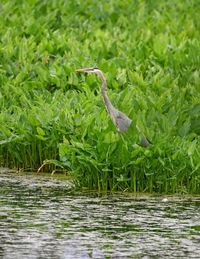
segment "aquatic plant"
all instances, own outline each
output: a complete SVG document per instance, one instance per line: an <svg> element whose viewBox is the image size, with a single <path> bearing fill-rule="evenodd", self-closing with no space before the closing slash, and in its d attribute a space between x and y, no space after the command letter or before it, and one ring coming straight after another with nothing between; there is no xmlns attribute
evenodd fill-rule
<svg viewBox="0 0 200 259"><path fill-rule="evenodd" d="M199 69L200 63L200 25L199 21L200 7L196 1L177 1L171 5L169 1L97 1L91 2L85 1L53 1L33 1L24 2L14 1L1 1L0 54L1 58L0 73L0 151L1 165L35 171L46 161L42 169L48 171L61 167L78 179L81 187L102 190L123 190L142 192L173 192L200 193L200 147L199 143L200 127L200 93L199 89L200 79ZM108 87L108 94L115 106L127 114L134 122L127 134L118 134L106 112L101 95L100 83L95 76L77 75L75 68L98 65L107 77ZM135 128L136 123L154 144L146 148L139 147L139 137Z"/></svg>

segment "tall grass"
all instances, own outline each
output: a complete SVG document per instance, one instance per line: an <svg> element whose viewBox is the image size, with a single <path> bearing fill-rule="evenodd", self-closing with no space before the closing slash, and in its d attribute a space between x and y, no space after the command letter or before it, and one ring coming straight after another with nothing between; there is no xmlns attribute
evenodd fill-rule
<svg viewBox="0 0 200 259"><path fill-rule="evenodd" d="M113 1L9 1L3 0L0 5L0 55L1 59L0 70L0 153L1 165L29 170L37 170L45 162L44 170L50 171L59 165L79 180L80 186L101 190L125 190L139 192L158 192L173 193L177 192L200 193L200 74L199 70L200 64L200 1L182 1ZM74 73L77 67L97 66L104 71L107 78L109 96L115 106L133 119L133 123L127 134L119 135L106 112L101 96L100 82L95 75L81 75ZM139 137L135 128L137 123L153 144L144 149L138 145Z"/></svg>

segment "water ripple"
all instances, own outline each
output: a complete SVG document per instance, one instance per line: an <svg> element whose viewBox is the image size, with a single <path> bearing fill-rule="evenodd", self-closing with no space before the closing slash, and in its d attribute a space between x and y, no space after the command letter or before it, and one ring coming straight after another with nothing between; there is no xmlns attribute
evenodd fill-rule
<svg viewBox="0 0 200 259"><path fill-rule="evenodd" d="M200 198L175 196L165 198L161 197L136 196L115 194L105 195L90 193L74 193L70 191L69 184L65 181L61 181L51 178L35 176L19 176L12 174L0 174L0 252L0 257L5 259L16 258L59 258L63 259L90 258L159 258L199 258L200 250Z"/></svg>

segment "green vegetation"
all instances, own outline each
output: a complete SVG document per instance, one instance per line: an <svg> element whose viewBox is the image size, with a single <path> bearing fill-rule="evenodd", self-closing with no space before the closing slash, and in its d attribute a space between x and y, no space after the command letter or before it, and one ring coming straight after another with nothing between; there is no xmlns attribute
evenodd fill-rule
<svg viewBox="0 0 200 259"><path fill-rule="evenodd" d="M177 192L200 193L200 44L200 0L176 0L122 1L118 0L104 1L35 1L2 0L0 6L0 151L1 165L29 170L37 170L45 162L44 171L52 170L58 167L64 168L79 180L80 186L100 190L125 190L139 192L160 192L173 193ZM101 95L100 80L94 75L76 74L75 68L97 66L107 75L108 94L114 105L133 119L133 125L127 134L121 135L117 133L105 109ZM135 129L136 122L154 144L145 149L138 145L138 136Z"/></svg>

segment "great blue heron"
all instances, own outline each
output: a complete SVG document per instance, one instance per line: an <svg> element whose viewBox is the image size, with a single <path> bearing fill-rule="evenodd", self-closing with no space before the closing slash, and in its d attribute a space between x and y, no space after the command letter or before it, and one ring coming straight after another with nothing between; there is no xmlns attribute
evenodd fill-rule
<svg viewBox="0 0 200 259"><path fill-rule="evenodd" d="M109 114L114 124L117 128L118 131L122 133L127 131L132 122L132 121L127 115L120 111L115 108L112 104L108 97L106 92L107 88L106 79L104 75L101 70L96 67L91 67L93 68L83 68L75 70L78 72L83 72L97 74L100 78L102 82L102 94L103 98L107 111ZM136 124L136 127L138 131L141 136L141 145L143 146L147 146L149 145L149 141L147 139L142 133L139 127Z"/></svg>

